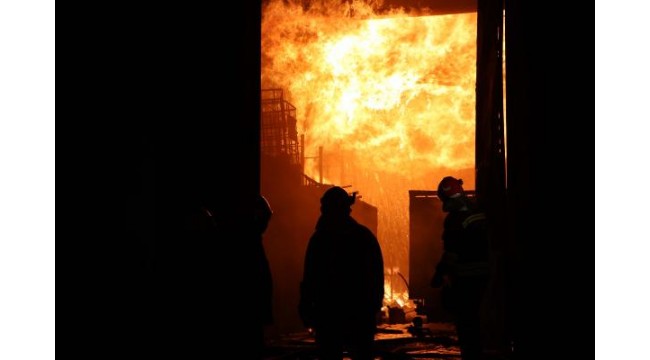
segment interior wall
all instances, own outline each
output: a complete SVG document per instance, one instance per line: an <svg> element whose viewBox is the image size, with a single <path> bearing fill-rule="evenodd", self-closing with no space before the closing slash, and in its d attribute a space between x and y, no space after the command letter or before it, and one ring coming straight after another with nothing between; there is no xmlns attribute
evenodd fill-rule
<svg viewBox="0 0 650 360"><path fill-rule="evenodd" d="M506 302L505 262L506 242L506 200L505 125L503 111L503 76L502 72L503 24L503 0L478 0L477 48L476 101L476 149L475 153L476 179L476 195L478 203L485 211L489 219L490 227L490 281L483 302L482 320L484 345L488 351L499 353L509 352L510 345L506 322L507 313Z"/></svg>
<svg viewBox="0 0 650 360"><path fill-rule="evenodd" d="M106 335L116 349L126 348L134 356L171 356L186 357L195 351L207 356L215 356L250 333L248 325L250 313L232 310L249 308L256 301L251 295L249 255L242 246L241 234L236 226L231 226L211 242L200 242L189 230L188 221L202 205L208 205L228 224L235 224L239 219L252 217L254 201L260 186L259 129L260 113L260 48L261 1L244 1L220 5L222 11L232 19L226 23L218 20L218 15L207 9L175 7L172 15L160 17L147 11L146 18L165 19L165 24L149 22L145 41L138 42L138 50L133 49L133 55L146 48L146 57L128 57L129 68L134 71L130 92L115 102L131 102L138 105L125 115L134 126L121 129L126 133L135 133L133 143L114 142L115 149L130 151L127 179L118 179L127 183L126 227L109 245L119 244L119 256L126 255L128 263L116 258L109 271L127 273L109 284L101 284L106 296L115 296L110 305L116 332ZM229 324L226 332L219 324ZM109 291L114 284L119 291Z"/></svg>

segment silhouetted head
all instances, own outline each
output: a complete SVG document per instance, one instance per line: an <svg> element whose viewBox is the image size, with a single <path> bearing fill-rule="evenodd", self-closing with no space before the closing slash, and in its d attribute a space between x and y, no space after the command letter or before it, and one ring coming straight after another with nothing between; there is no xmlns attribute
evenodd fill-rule
<svg viewBox="0 0 650 360"><path fill-rule="evenodd" d="M437 194L441 201L447 201L448 199L455 198L459 197L464 194L463 183L463 179L457 179L451 176L446 176L439 182Z"/></svg>
<svg viewBox="0 0 650 360"><path fill-rule="evenodd" d="M270 206L268 202L264 196L259 195L256 200L254 211L254 225L256 229L259 233L264 233L268 226L270 220L273 213Z"/></svg>
<svg viewBox="0 0 650 360"><path fill-rule="evenodd" d="M422 328L423 324L423 319L421 317L417 316L415 316L412 322L414 327L420 329Z"/></svg>
<svg viewBox="0 0 650 360"><path fill-rule="evenodd" d="M466 206L467 199L463 187L463 179L457 179L451 176L445 176L440 182L438 186L437 196L443 202L443 211L447 212L454 210L460 210Z"/></svg>
<svg viewBox="0 0 650 360"><path fill-rule="evenodd" d="M329 215L348 215L351 211L351 206L355 201L355 195L350 195L341 187L336 186L327 190L320 199L321 207L321 213Z"/></svg>

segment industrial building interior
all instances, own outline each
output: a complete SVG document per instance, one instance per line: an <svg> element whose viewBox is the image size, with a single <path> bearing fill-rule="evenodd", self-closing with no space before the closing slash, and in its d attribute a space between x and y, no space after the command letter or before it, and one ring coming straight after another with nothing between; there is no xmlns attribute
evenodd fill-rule
<svg viewBox="0 0 650 360"><path fill-rule="evenodd" d="M456 8L426 8L388 2L379 8L368 3L322 2L295 3L269 0L262 7L261 116L261 192L275 210L264 241L273 277L274 323L266 328L267 342L272 349L269 355L282 356L285 347L297 359L301 344L304 358L313 350L313 338L298 317L299 288L307 242L318 218L319 198L326 189L336 185L358 193L360 198L353 207L352 216L377 236L384 255L384 307L376 340L392 356L427 358L460 356L450 314L442 306L439 289L431 289L429 283L442 252L441 234L444 216L434 190L438 180L447 175L463 178L470 194L475 197L475 130L477 31L477 6L456 4ZM486 305L491 341L486 352L496 356L507 352L507 343L499 344L494 329L503 327L503 294L491 292ZM429 337L416 336L408 331L416 317L423 320ZM494 278L502 277L500 251L492 253ZM498 119L502 118L502 96L495 96L492 105ZM495 143L503 140L503 134L496 134ZM504 59L500 50L495 56Z"/></svg>
<svg viewBox="0 0 650 360"><path fill-rule="evenodd" d="M308 47L311 29L300 28L296 33L277 27L278 35L297 35L300 42L288 45L279 38L264 38L274 30L265 26L264 10L274 6L291 10L282 16L296 23L299 13L307 14L325 3L351 6L351 1L266 1L238 5L234 30L239 34L233 45L233 69L219 86L230 90L218 100L233 110L235 119L226 132L218 122L197 121L163 130L170 141L163 145L146 138L140 174L148 187L134 196L130 228L139 238L133 257L142 266L144 290L134 285L139 308L143 309L142 329L157 335L156 344L187 344L208 349L216 356L234 346L239 358L247 358L246 349L232 344L245 344L249 329L247 315L255 303L247 278L246 256L236 241L236 229L212 245L199 245L183 239L182 208L204 203L218 204L216 216L248 216L258 193L268 198L274 214L263 240L273 278L273 324L265 328L266 359L313 359L313 341L297 315L298 289L306 243L318 215L320 197L326 188L339 185L361 194L352 215L377 235L387 258L386 312L376 340L381 350L378 359L459 359L455 334L434 290L426 286L441 244L430 239L438 237L440 229L430 224L443 221L434 189L440 176L451 174L468 179L472 195L485 207L494 224L492 269L493 278L486 313L486 354L495 359L511 359L526 348L527 332L518 306L526 302L518 275L524 253L520 246L531 236L530 219L520 215L532 208L533 183L548 169L539 133L544 127L542 75L534 70L535 55L543 51L530 42L533 12L518 1L432 1L400 0L383 1L369 13L347 15L410 21L407 13L426 21L433 18L432 29L453 29L446 36L463 51L470 42L473 55L464 60L447 48L438 60L435 49L419 58L405 57L420 65L434 85L428 87L424 80L390 78L400 86L410 81L440 98L432 100L412 89L398 93L410 101L408 108L397 102L389 109L376 105L393 94L378 92L365 104L375 112L364 116L341 97L339 111L330 113L326 104L340 96L341 87L329 87L328 83L304 83L327 73L300 74L300 65L314 63L313 57L273 58L264 49ZM372 188L373 177L400 172L419 175L416 183L393 177L395 187ZM424 338L413 336L408 330L415 315L424 317L432 333ZM386 125L397 119L406 137L381 138ZM412 153L398 154L393 146L397 140L412 139ZM457 131L452 143L437 144L435 139L446 131ZM387 56L383 69L401 61L399 48ZM430 123L438 116L446 122L431 129L413 129L420 123ZM390 218L384 215L386 199L400 199ZM455 22L470 23L471 42L460 35L468 32ZM460 74L470 89L448 81ZM417 32L426 34L427 25L412 19ZM264 72L272 62L274 70L294 69L293 73ZM443 160L426 156L437 153L450 147ZM376 153L383 147L404 158ZM155 203L154 211L143 210L147 202ZM408 41L412 35L403 34L397 44ZM449 102L463 94L464 104ZM469 61L475 68L454 68ZM367 40L356 34L361 46L367 46ZM435 113L418 114L432 106ZM432 261L417 255L432 253ZM385 23L374 22L377 33ZM437 45L435 37L421 37ZM317 31L322 25L309 19ZM436 78L437 70L449 76ZM342 144L358 144L357 150ZM323 27L318 36L327 36ZM214 101L204 97L194 101Z"/></svg>

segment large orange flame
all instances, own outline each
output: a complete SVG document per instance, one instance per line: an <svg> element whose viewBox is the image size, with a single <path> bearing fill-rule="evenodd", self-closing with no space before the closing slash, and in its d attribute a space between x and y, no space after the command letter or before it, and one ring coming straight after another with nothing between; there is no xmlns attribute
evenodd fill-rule
<svg viewBox="0 0 650 360"><path fill-rule="evenodd" d="M352 184L362 194L364 200L378 207L379 215L378 235L387 266L401 268L408 277L408 189L434 189L443 175L462 176L468 188L473 188L474 176L476 13L426 17L426 10L413 16L396 9L387 14L377 15L372 6L362 2L320 1L307 8L299 2L271 1L263 9L262 38L262 88L278 87L286 90L287 100L297 107L298 131L305 134L305 150L308 157L318 155L318 147L323 146L324 177L342 185ZM307 175L318 179L318 166L314 160L305 165Z"/></svg>

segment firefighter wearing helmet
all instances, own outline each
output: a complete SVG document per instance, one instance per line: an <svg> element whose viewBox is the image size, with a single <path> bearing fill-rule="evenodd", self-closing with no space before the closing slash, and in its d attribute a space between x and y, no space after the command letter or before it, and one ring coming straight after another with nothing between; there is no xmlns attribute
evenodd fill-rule
<svg viewBox="0 0 650 360"><path fill-rule="evenodd" d="M447 175L439 182L437 194L442 203L442 210L448 213L444 221L442 238L444 245L444 251L430 285L435 288L442 288L443 303L454 315L462 359L467 360L479 359L482 355L480 332L480 307L488 280L488 247L487 218L466 195L462 180Z"/></svg>
<svg viewBox="0 0 650 360"><path fill-rule="evenodd" d="M320 201L321 215L317 222L315 230L309 241L304 262L304 273L300 288L299 314L305 326L314 330L317 344L321 359L341 359L343 351L347 351L353 359L373 359L373 345L377 315L381 309L384 292L383 260L379 244L374 234L365 226L354 220L350 215L352 205L355 201L355 195L349 195L343 188L335 186L325 191Z"/></svg>

